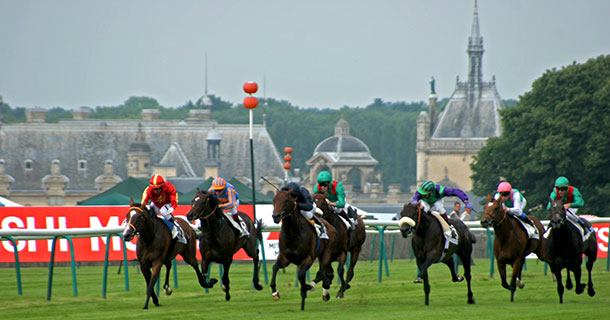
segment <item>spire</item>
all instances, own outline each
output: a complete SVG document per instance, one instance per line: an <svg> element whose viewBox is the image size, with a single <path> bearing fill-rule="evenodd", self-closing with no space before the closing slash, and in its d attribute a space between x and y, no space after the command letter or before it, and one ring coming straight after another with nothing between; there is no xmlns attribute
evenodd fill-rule
<svg viewBox="0 0 610 320"><path fill-rule="evenodd" d="M204 83L204 93L206 97L208 93L207 80L207 52L206 50L205 57L205 67L204 74L205 72Z"/></svg>
<svg viewBox="0 0 610 320"><path fill-rule="evenodd" d="M483 39L480 34L479 29L479 21L477 0L474 0L474 10L472 24L472 28L467 51L469 58L468 93L468 97L471 102L475 100L480 93L482 81L482 56L484 51L483 46Z"/></svg>

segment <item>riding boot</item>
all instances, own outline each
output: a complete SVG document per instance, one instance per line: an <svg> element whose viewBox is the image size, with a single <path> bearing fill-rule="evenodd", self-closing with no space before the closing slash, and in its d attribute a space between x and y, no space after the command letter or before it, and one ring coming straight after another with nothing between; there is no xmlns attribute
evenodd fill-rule
<svg viewBox="0 0 610 320"><path fill-rule="evenodd" d="M313 215L312 219L313 219L315 223L319 225L321 230L320 239L329 239L329 238L327 234L325 226L319 219L316 215Z"/></svg>
<svg viewBox="0 0 610 320"><path fill-rule="evenodd" d="M448 217L446 213L442 213L441 216L443 217L446 222L448 222Z"/></svg>
<svg viewBox="0 0 610 320"><path fill-rule="evenodd" d="M186 245L187 241L183 232L182 228L180 228L178 224L173 217L168 220L174 224L174 226L172 232L172 238L177 238L178 241Z"/></svg>
<svg viewBox="0 0 610 320"><path fill-rule="evenodd" d="M594 228L591 226L587 226L583 220L579 218L578 220L578 224L582 227L585 232L585 236L586 235L592 232L595 232Z"/></svg>

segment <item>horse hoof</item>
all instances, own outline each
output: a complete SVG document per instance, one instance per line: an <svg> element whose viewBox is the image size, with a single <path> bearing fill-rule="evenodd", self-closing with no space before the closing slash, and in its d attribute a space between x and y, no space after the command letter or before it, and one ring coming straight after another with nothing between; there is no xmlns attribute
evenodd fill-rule
<svg viewBox="0 0 610 320"><path fill-rule="evenodd" d="M577 294L582 294L584 292L585 286L586 285L577 285L575 292Z"/></svg>
<svg viewBox="0 0 610 320"><path fill-rule="evenodd" d="M263 286L259 283L254 283L254 288L258 291L262 290L263 288Z"/></svg>
<svg viewBox="0 0 610 320"><path fill-rule="evenodd" d="M345 285L345 290L347 290L351 288L352 287L348 284Z"/></svg>
<svg viewBox="0 0 610 320"><path fill-rule="evenodd" d="M470 299L469 299L467 303L470 304L475 304L475 302L474 298Z"/></svg>
<svg viewBox="0 0 610 320"><path fill-rule="evenodd" d="M309 283L309 287L310 287L308 291L315 291L315 288L317 283L315 281L311 281L310 285Z"/></svg>
<svg viewBox="0 0 610 320"><path fill-rule="evenodd" d="M223 292L227 292L226 287L224 284L222 286L221 284L221 289Z"/></svg>
<svg viewBox="0 0 610 320"><path fill-rule="evenodd" d="M168 296L172 294L173 292L173 290L169 287L164 289L164 293Z"/></svg>
<svg viewBox="0 0 610 320"><path fill-rule="evenodd" d="M209 280L208 284L208 288L212 288L218 281L217 279L213 278Z"/></svg>
<svg viewBox="0 0 610 320"><path fill-rule="evenodd" d="M226 294L225 299L226 301L230 301L231 297L229 294Z"/></svg>
<svg viewBox="0 0 610 320"><path fill-rule="evenodd" d="M517 283L517 285L519 289L523 289L525 285L523 281L519 280Z"/></svg>
<svg viewBox="0 0 610 320"><path fill-rule="evenodd" d="M456 280L453 281L456 282L461 282L465 279L464 278L463 276L456 276Z"/></svg>
<svg viewBox="0 0 610 320"><path fill-rule="evenodd" d="M324 295L323 294L322 298L324 302L326 302L330 300L330 294L328 293Z"/></svg>
<svg viewBox="0 0 610 320"><path fill-rule="evenodd" d="M309 284L305 284L305 291L313 291L314 289L314 287L313 287Z"/></svg>
<svg viewBox="0 0 610 320"><path fill-rule="evenodd" d="M422 278L418 276L418 277L415 278L413 282L416 283L421 283L423 282Z"/></svg>
<svg viewBox="0 0 610 320"><path fill-rule="evenodd" d="M279 292L275 291L277 292L273 292L272 295L273 300L276 301L280 300L280 296Z"/></svg>
<svg viewBox="0 0 610 320"><path fill-rule="evenodd" d="M594 296L596 292L595 291L593 288L589 287L588 291L588 295L592 297Z"/></svg>
<svg viewBox="0 0 610 320"><path fill-rule="evenodd" d="M336 297L337 299L341 299L344 298L344 294L343 292L339 292Z"/></svg>

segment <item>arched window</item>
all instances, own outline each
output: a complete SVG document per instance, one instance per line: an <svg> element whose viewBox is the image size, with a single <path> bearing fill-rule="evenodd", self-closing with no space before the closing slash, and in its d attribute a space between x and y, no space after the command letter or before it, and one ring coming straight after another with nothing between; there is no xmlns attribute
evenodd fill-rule
<svg viewBox="0 0 610 320"><path fill-rule="evenodd" d="M81 159L82 160L78 160L78 171L86 171L87 169L87 160Z"/></svg>

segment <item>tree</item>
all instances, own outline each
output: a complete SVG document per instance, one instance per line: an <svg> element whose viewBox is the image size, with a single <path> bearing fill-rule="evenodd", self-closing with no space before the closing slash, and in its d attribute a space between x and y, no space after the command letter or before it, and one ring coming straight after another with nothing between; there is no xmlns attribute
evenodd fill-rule
<svg viewBox="0 0 610 320"><path fill-rule="evenodd" d="M610 187L610 145L607 141L610 133L610 55L588 60L585 64L573 64L558 70L548 70L532 84L532 90L523 95L516 106L501 111L503 132L501 137L489 139L486 147L482 148L472 165L475 194L482 196L495 190L501 176L506 179L515 187L524 191L530 208L540 205L541 209L535 213L541 217L548 217L545 210L554 181L559 176L565 176L569 178L571 185L578 187L585 199L585 207L578 213L588 213L603 216L610 216L610 204L607 200L607 193Z"/></svg>

